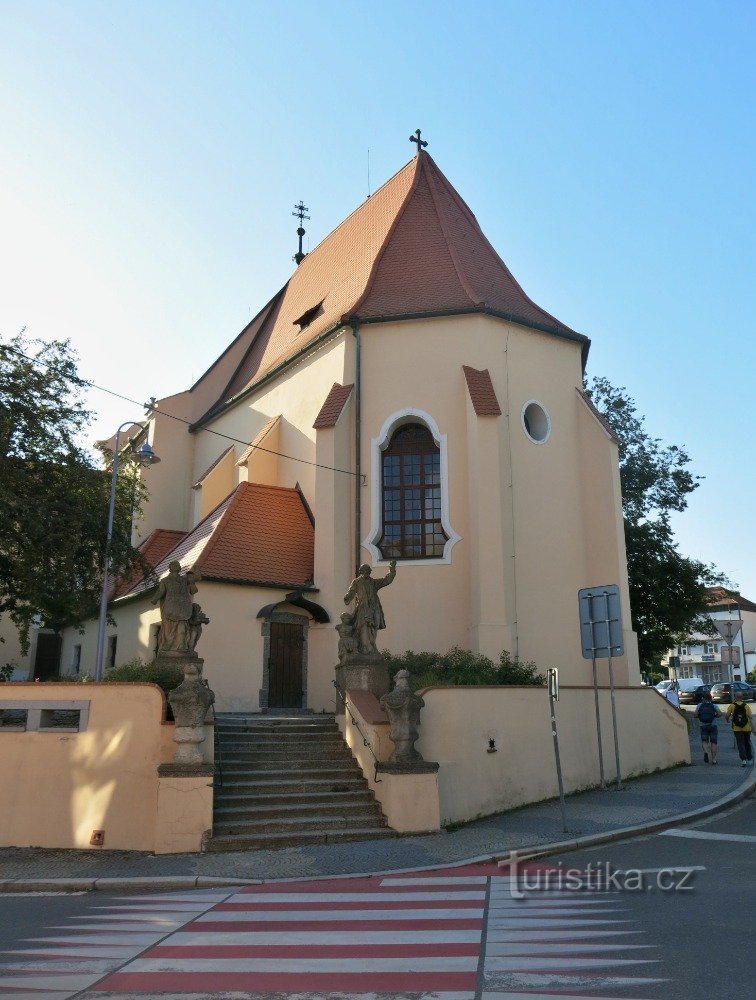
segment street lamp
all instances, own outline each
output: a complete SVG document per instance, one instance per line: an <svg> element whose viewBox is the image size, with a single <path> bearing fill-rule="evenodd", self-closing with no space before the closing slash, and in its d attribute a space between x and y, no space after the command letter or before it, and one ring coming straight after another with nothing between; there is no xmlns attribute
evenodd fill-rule
<svg viewBox="0 0 756 1000"><path fill-rule="evenodd" d="M94 680L98 681L102 680L108 596L110 561L110 552L114 515L117 476L119 461L120 434L123 428L138 426L143 430L147 430L147 425L128 421L118 427L115 439L111 480L105 554L98 624L97 643ZM160 458L156 455L150 445L145 441L138 450L131 446L130 458L144 468L160 462Z"/></svg>

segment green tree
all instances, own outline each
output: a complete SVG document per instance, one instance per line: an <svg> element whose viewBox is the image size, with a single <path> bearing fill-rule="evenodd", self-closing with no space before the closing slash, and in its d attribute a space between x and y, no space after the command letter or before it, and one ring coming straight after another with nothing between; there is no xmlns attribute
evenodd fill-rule
<svg viewBox="0 0 756 1000"><path fill-rule="evenodd" d="M706 588L724 581L714 567L684 556L676 546L670 522L671 513L685 510L691 493L698 487L700 479L690 469L690 457L683 448L667 444L649 435L633 401L623 388L615 388L604 377L591 379L585 390L618 439L632 622L638 638L641 669L655 670L663 653L694 632L714 633L709 617L702 613L707 601Z"/></svg>
<svg viewBox="0 0 756 1000"><path fill-rule="evenodd" d="M67 341L42 342L27 339L22 333L0 346L0 613L10 616L26 649L28 629L37 613L45 626L57 629L68 623L77 624L96 612L102 581L110 475L96 464L79 442L91 421L91 415L82 405L82 395L88 384L78 377L76 357ZM143 560L131 545L132 518L140 513L143 496L141 482L126 462L119 476L111 551L113 577Z"/></svg>

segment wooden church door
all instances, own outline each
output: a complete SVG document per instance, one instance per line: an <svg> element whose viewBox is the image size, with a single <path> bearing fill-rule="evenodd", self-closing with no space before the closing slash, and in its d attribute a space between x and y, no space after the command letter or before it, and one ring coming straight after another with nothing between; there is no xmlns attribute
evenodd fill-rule
<svg viewBox="0 0 756 1000"><path fill-rule="evenodd" d="M299 624L272 621L270 627L269 685L268 708L302 708L303 679L304 626Z"/></svg>

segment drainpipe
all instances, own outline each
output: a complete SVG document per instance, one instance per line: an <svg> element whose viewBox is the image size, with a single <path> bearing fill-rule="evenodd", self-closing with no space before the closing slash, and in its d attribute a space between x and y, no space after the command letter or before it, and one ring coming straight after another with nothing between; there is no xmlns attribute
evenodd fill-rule
<svg viewBox="0 0 756 1000"><path fill-rule="evenodd" d="M361 381L361 339L359 331L359 321L356 317L350 320L355 343L355 438L356 460L355 499L355 576L359 571L361 538L360 540L361 517Z"/></svg>

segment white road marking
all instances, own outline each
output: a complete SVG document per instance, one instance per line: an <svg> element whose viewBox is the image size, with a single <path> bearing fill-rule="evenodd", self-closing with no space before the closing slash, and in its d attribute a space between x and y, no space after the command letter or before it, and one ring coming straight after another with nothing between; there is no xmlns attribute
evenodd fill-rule
<svg viewBox="0 0 756 1000"><path fill-rule="evenodd" d="M756 836L699 831L689 830L676 828L672 828L661 832L659 836L668 836L695 839L747 843L756 843Z"/></svg>
<svg viewBox="0 0 756 1000"><path fill-rule="evenodd" d="M342 945L346 942L350 945L395 944L399 942L406 945L424 943L478 943L480 939L480 930L434 930L423 931L401 931L398 940L396 931L350 931L347 938L343 930L324 932L317 931L279 932L254 931L246 932L224 932L213 937L213 943L228 945ZM170 946L204 946L209 943L207 932L180 931L170 937Z"/></svg>
<svg viewBox="0 0 756 1000"><path fill-rule="evenodd" d="M308 921L321 922L344 921L382 921L391 922L411 920L481 920L483 911L482 904L480 908L458 909L417 909L406 907L382 910L296 910L214 911L202 917L202 922L214 923L221 922L293 922Z"/></svg>

